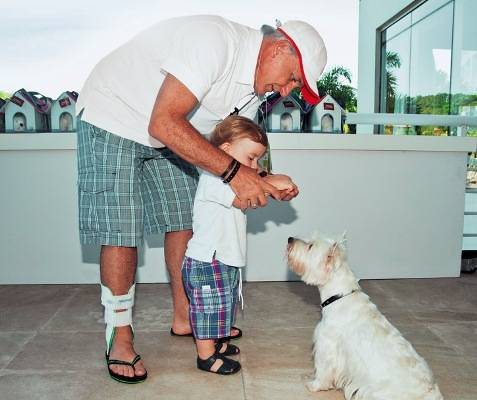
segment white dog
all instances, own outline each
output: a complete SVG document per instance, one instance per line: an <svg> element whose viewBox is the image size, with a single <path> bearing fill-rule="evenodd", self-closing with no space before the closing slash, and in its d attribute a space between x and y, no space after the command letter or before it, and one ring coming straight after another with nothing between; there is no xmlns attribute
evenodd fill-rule
<svg viewBox="0 0 477 400"><path fill-rule="evenodd" d="M431 400L443 399L432 373L426 362L392 324L384 317L361 289L346 260L346 253L343 244L344 240L334 241L323 238L306 241L290 237L287 246L288 262L292 270L299 275L305 283L318 286L322 302L322 317L314 332L314 358L315 370L314 379L306 384L310 391L342 389L347 400Z"/></svg>

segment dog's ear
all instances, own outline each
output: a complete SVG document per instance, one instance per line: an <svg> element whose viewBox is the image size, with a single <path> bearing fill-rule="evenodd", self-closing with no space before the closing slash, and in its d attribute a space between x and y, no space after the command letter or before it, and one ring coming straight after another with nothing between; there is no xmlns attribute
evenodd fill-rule
<svg viewBox="0 0 477 400"><path fill-rule="evenodd" d="M345 230L342 235L341 238L338 242L338 246L342 248L342 249L346 249L347 248L346 243L347 245L347 239L346 234L347 236L347 231Z"/></svg>
<svg viewBox="0 0 477 400"><path fill-rule="evenodd" d="M329 248L327 255L327 259L326 263L327 267L332 267L334 259L336 254L336 251L338 247L338 243L337 241L333 241L333 242Z"/></svg>
<svg viewBox="0 0 477 400"><path fill-rule="evenodd" d="M327 256L326 265L327 272L329 272L335 267L340 265L341 264L342 250L341 245L342 247L342 242L341 240L339 241L333 241L333 242L329 248Z"/></svg>

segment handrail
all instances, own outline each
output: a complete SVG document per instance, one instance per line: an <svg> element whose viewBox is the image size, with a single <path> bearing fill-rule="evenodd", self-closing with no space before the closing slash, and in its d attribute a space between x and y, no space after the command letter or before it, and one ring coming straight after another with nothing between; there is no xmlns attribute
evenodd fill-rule
<svg viewBox="0 0 477 400"><path fill-rule="evenodd" d="M470 116L452 115L417 114L403 114L381 113L346 113L345 118L346 123L351 124L387 125L415 125L419 126L426 125L466 127L477 127L477 117Z"/></svg>

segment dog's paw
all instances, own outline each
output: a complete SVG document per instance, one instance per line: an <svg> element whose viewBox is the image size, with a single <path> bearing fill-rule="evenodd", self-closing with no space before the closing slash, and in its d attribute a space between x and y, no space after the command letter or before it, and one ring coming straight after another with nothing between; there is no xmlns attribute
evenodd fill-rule
<svg viewBox="0 0 477 400"><path fill-rule="evenodd" d="M320 390L321 390L319 381L315 379L315 380L310 381L306 382L305 387L311 392L316 392Z"/></svg>

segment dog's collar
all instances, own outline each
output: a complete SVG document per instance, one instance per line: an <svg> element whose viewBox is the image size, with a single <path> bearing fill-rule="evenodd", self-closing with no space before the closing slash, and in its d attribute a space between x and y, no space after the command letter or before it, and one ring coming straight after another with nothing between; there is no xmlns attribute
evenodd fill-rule
<svg viewBox="0 0 477 400"><path fill-rule="evenodd" d="M344 295L342 294L332 296L323 302L321 304L321 308L323 308L332 303L342 298L350 295L360 290L356 289L354 290L353 290L349 293Z"/></svg>

